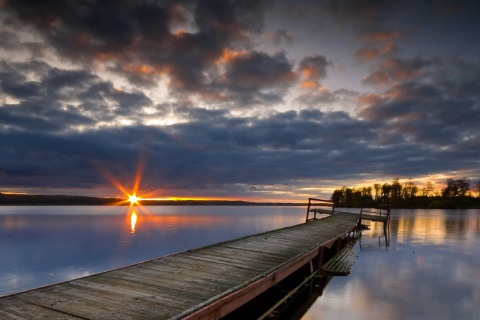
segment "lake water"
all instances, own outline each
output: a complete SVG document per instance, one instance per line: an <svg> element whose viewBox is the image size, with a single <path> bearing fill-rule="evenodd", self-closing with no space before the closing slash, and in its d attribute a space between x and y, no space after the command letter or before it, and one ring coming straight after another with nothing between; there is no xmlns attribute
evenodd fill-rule
<svg viewBox="0 0 480 320"><path fill-rule="evenodd" d="M161 206L141 208L84 206L6 207L0 207L0 296L83 276L214 243L304 222L306 207L216 206ZM306 320L315 319L480 319L480 210L406 210L394 209L388 238L384 236L381 224L372 223L355 246L358 259L348 277L334 277L302 318Z"/></svg>

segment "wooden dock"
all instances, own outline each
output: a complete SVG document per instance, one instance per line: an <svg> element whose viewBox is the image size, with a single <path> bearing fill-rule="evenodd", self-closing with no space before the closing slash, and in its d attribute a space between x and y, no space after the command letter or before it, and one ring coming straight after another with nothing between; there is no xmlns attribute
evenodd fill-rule
<svg viewBox="0 0 480 320"><path fill-rule="evenodd" d="M134 265L62 283L7 296L0 298L0 319L217 319L221 318L262 293L301 268L307 266L312 272L325 262L325 253L338 244L339 240L357 229L358 214L348 213L336 213L326 217L297 225L172 255L144 262Z"/></svg>

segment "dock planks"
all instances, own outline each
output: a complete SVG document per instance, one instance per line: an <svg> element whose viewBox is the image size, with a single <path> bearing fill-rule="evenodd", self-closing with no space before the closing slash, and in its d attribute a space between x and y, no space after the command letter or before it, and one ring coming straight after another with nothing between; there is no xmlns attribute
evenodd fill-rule
<svg viewBox="0 0 480 320"><path fill-rule="evenodd" d="M338 213L331 216L290 227L280 229L148 261L134 265L50 286L0 298L0 318L5 319L219 319L277 283L319 255L321 247L330 245L336 240L357 227L358 214Z"/></svg>

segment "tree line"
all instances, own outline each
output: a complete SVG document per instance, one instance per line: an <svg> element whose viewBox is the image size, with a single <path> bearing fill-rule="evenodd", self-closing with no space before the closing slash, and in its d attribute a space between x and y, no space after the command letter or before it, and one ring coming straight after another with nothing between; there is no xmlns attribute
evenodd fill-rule
<svg viewBox="0 0 480 320"><path fill-rule="evenodd" d="M466 178L456 179L448 179L445 188L437 190L432 182L426 182L424 186L419 186L410 180L401 184L397 177L390 183L379 184L377 183L372 186L355 188L350 188L345 186L340 189L335 189L331 197L331 201L338 207L377 207L383 204L388 204L395 208L429 208L444 209L467 208L480 208L480 180L473 184Z"/></svg>

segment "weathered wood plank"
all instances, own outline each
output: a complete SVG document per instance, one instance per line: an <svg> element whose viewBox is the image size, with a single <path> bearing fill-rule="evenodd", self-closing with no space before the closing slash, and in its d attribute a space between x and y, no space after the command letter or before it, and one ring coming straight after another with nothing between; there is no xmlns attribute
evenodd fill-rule
<svg viewBox="0 0 480 320"><path fill-rule="evenodd" d="M356 260L355 253L353 248L354 242L350 242L321 267L323 271L331 273L335 275L345 275L349 274L352 267Z"/></svg>
<svg viewBox="0 0 480 320"><path fill-rule="evenodd" d="M212 285L208 285L196 283L186 283L185 281L165 278L158 281L153 281L149 283L138 282L134 277L128 277L124 278L108 274L100 280L117 286L127 286L132 287L145 286L145 287L154 285L156 287L160 287L160 291L164 294L168 295L170 299L180 299L187 298L191 301L195 301L196 303L207 300L213 296L215 296L224 292L225 288ZM155 284L151 283L155 282Z"/></svg>
<svg viewBox="0 0 480 320"><path fill-rule="evenodd" d="M48 309L55 310L71 315L86 319L97 319L101 320L116 319L148 319L139 315L127 313L121 308L113 308L110 306L104 304L103 301L96 301L88 297L83 297L73 296L64 292L60 293L50 293L44 290L36 290L25 293L18 294L18 298L26 302L38 305Z"/></svg>
<svg viewBox="0 0 480 320"><path fill-rule="evenodd" d="M130 290L143 293L147 295L157 295L159 292L173 298L183 298L200 303L209 297L218 293L219 292L212 292L209 290L203 290L194 292L187 287L175 287L164 281L162 281L162 285L158 285L150 283L143 283L112 276L109 272L99 277L92 276L87 279L91 282L116 287L125 290Z"/></svg>
<svg viewBox="0 0 480 320"><path fill-rule="evenodd" d="M173 297L160 291L152 295L141 292L129 290L124 290L112 287L108 285L95 283L85 280L76 280L66 284L67 288L61 291L74 296L93 298L97 301L101 301L103 306L109 306L113 308L121 308L123 311L133 315L139 315L148 319L164 316L166 313L161 310L181 311L186 306L194 305L198 302L187 297Z"/></svg>
<svg viewBox="0 0 480 320"><path fill-rule="evenodd" d="M34 314L36 319L47 319L60 320L67 319L65 320L82 319L71 315L70 315L39 306L35 304L28 303L19 299L17 296L8 296L0 299L0 309L2 312L0 319L30 319Z"/></svg>
<svg viewBox="0 0 480 320"><path fill-rule="evenodd" d="M255 271L242 269L233 265L215 264L211 262L201 266L197 263L196 265L191 265L178 263L160 264L156 266L152 266L152 269L159 270L170 270L173 268L175 271L175 275L181 277L190 277L190 275L194 274L196 279L201 280L212 281L226 283L230 285L242 282L257 274Z"/></svg>
<svg viewBox="0 0 480 320"><path fill-rule="evenodd" d="M211 261L219 263L234 264L242 268L246 268L260 272L266 269L268 269L278 264L282 260L269 257L263 257L258 254L253 254L249 251L239 249L235 250L231 250L228 248L224 248L220 251L221 250L210 252L202 252L202 254L191 254L193 255L186 254L186 256L196 259L204 261Z"/></svg>
<svg viewBox="0 0 480 320"><path fill-rule="evenodd" d="M138 281L147 283L152 282L157 284L168 283L176 287L184 287L189 289L187 290L206 290L206 288L216 292L222 292L226 290L236 283L227 279L216 278L214 279L205 279L194 273L190 274L182 272L170 272L172 271L159 272L159 269L154 270L150 269L141 269L143 270L133 272L125 271L116 274L125 279L134 279Z"/></svg>
<svg viewBox="0 0 480 320"><path fill-rule="evenodd" d="M251 241L235 243L229 244L229 247L236 248L248 248L246 249L255 248L251 251L264 252L274 252L278 255L283 255L286 257L294 255L295 253L307 250L311 246L303 245L294 245L290 246L287 244L283 244L279 242L275 242L272 238L270 241Z"/></svg>
<svg viewBox="0 0 480 320"><path fill-rule="evenodd" d="M227 276L231 276L228 274L232 271L245 274L256 274L266 269L257 267L252 264L248 265L248 261L239 259L238 256L232 257L214 257L211 259L206 259L206 255L202 254L197 256L180 255L170 258L170 264L173 265L190 270L203 270L220 275L227 271Z"/></svg>
<svg viewBox="0 0 480 320"><path fill-rule="evenodd" d="M21 317L5 312L0 310L0 319L5 320L26 320L26 318Z"/></svg>
<svg viewBox="0 0 480 320"><path fill-rule="evenodd" d="M267 263L271 261L274 263L279 263L289 257L291 255L280 252L265 250L256 246L249 245L245 245L241 243L229 243L231 244L225 245L225 247L233 250L237 250L241 252L248 252L253 255L255 259L260 259L264 258Z"/></svg>

